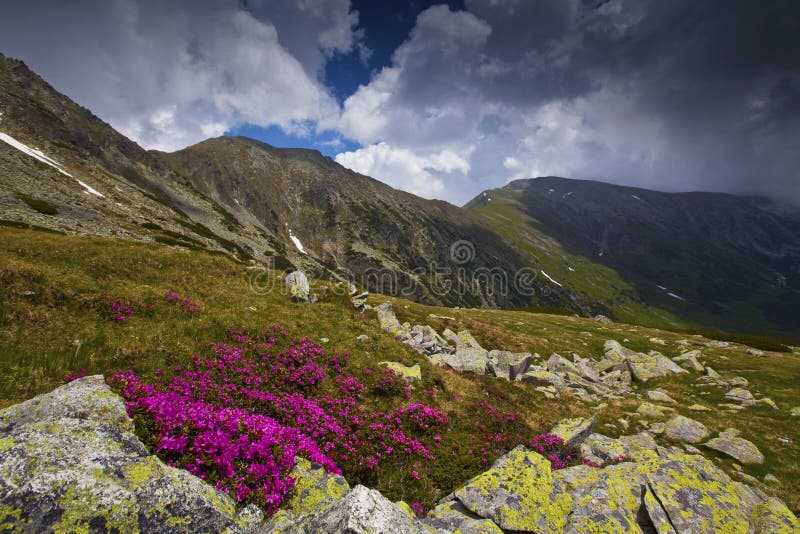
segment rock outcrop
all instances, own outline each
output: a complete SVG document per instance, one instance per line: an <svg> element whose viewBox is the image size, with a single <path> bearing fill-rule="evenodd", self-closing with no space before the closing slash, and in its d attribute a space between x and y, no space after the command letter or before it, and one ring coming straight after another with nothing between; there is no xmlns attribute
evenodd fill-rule
<svg viewBox="0 0 800 534"><path fill-rule="evenodd" d="M308 302L310 298L310 286L306 275L301 271L294 271L285 276L285 281L289 294L295 301Z"/></svg>
<svg viewBox="0 0 800 534"><path fill-rule="evenodd" d="M100 375L74 381L51 392L0 412L0 530L39 532L53 531L184 532L212 531L245 532L252 531L263 518L263 513L253 506L238 511L232 499L186 471L167 466L149 452L133 433L133 422L127 415L122 399L113 393Z"/></svg>

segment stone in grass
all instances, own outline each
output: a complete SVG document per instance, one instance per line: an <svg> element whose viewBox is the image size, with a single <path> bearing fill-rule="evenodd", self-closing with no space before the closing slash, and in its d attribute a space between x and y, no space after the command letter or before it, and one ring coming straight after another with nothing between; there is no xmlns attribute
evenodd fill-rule
<svg viewBox="0 0 800 534"><path fill-rule="evenodd" d="M416 364L412 366L407 366L399 362L383 361L378 364L395 371L393 372L408 381L422 380L420 365Z"/></svg>
<svg viewBox="0 0 800 534"><path fill-rule="evenodd" d="M590 460L597 464L601 465L607 462L613 461L626 456L626 450L624 444L619 440L595 433L590 435L583 443L580 447L582 457Z"/></svg>
<svg viewBox="0 0 800 534"><path fill-rule="evenodd" d="M289 292L289 294L294 300L298 301L307 302L309 299L310 288L308 280L305 274L301 271L294 271L285 276L285 282Z"/></svg>
<svg viewBox="0 0 800 534"><path fill-rule="evenodd" d="M579 446L592 432L598 417L597 413L591 418L572 418L563 420L558 423L551 429L549 433L559 436L565 441L575 446Z"/></svg>
<svg viewBox="0 0 800 534"><path fill-rule="evenodd" d="M698 404L693 404L688 407L688 410L701 412L702 411L711 411L711 408Z"/></svg>
<svg viewBox="0 0 800 534"><path fill-rule="evenodd" d="M637 408L636 413L644 417L652 419L657 419L662 418L666 416L666 411L673 411L672 409L656 405L648 402L644 402Z"/></svg>
<svg viewBox="0 0 800 534"><path fill-rule="evenodd" d="M710 440L703 445L707 448L721 452L735 459L744 464L760 464L764 462L764 456L758 448L751 442L732 433L722 432L719 437Z"/></svg>
<svg viewBox="0 0 800 534"><path fill-rule="evenodd" d="M501 529L517 531L534 532L546 534L563 532L572 503L571 497L567 494L556 490L550 463L545 457L519 446L497 460L491 469L477 476L455 492L455 497L471 511L481 517L492 519Z"/></svg>
<svg viewBox="0 0 800 534"><path fill-rule="evenodd" d="M731 400L738 402L745 403L752 403L755 399L751 392L743 388L733 388L725 394L725 398Z"/></svg>
<svg viewBox="0 0 800 534"><path fill-rule="evenodd" d="M800 406L796 407L794 407L790 409L790 415L794 417L800 417Z"/></svg>
<svg viewBox="0 0 800 534"><path fill-rule="evenodd" d="M658 389L655 390L652 390L647 392L646 394L649 399L658 402L672 403L673 404L677 402L669 396L665 391Z"/></svg>
<svg viewBox="0 0 800 534"><path fill-rule="evenodd" d="M678 415L667 421L665 425L665 435L672 439L690 443L698 443L707 438L710 433L707 427L699 422L684 416Z"/></svg>

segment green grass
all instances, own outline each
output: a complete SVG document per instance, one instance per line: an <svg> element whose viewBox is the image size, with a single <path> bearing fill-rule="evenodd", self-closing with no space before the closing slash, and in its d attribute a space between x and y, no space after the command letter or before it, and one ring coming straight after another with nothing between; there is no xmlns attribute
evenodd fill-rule
<svg viewBox="0 0 800 534"><path fill-rule="evenodd" d="M0 228L0 407L12 404L60 386L65 375L85 367L92 374L131 368L147 379L156 369L188 364L193 353L206 353L210 343L224 340L229 327L255 331L278 322L295 335L331 339L324 347L330 355L350 350L349 366L356 371L387 359L422 366L423 381L415 385L411 402L424 402L446 412L451 422L442 448L469 443L482 416L469 403L484 399L506 411L515 411L531 432L545 431L561 418L592 414L592 406L569 397L549 401L527 385L461 374L429 365L428 361L380 330L372 313L360 314L347 305L347 298L322 281L311 282L322 296L316 305L296 304L278 291L255 291L252 286L281 275L249 269L225 256L113 239L69 236L5 227ZM654 347L671 357L677 354L677 339L701 337L622 323L606 325L577 317L518 311L434 307L373 295L370 303L394 300L399 320L442 328L469 329L485 347L537 352L545 359L553 352L599 358L605 339L616 339L637 350L652 350L651 336L667 340L667 347ZM703 359L720 372L745 376L751 383L750 390L771 397L782 409L750 408L734 416L720 411L696 413L680 408L679 412L701 421L715 432L734 425L768 457L764 466L746 466L744 471L759 478L769 472L778 477L784 485L762 489L783 499L794 510L800 509L800 436L797 418L790 418L788 408L799 404L796 393L800 384L800 357L795 354L768 353L763 359L745 355L745 346L733 345L726 349L703 349ZM366 482L382 491L387 497L431 504L486 467L477 457L441 455L436 461L392 466ZM637 386L639 392L662 386L684 406L698 402L715 408L726 390L693 386L697 375L684 375ZM103 317L92 304L101 291L140 305L154 304L153 311L118 324ZM637 420L625 414L634 411L641 400L631 397L612 402L602 411L597 431L614 436L619 432L602 426L628 416L634 433ZM196 316L183 314L161 298L167 288L198 301L204 311ZM371 396L366 400L380 410L392 407L399 399ZM422 474L420 482L409 483L405 474L414 468ZM720 458L720 465L733 475L731 460ZM359 334L368 334L368 341L355 341ZM500 451L488 455L490 462Z"/></svg>

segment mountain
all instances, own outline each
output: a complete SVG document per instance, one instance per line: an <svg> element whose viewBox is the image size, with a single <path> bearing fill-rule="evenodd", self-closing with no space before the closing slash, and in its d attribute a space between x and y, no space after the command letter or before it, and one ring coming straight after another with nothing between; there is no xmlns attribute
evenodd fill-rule
<svg viewBox="0 0 800 534"><path fill-rule="evenodd" d="M506 187L481 193L465 207L485 220L490 228L519 234L514 247L535 256L547 268L550 275L572 291L588 293L607 303L617 315L625 315L625 303L607 296L610 287L623 287L651 309L664 310L695 324L796 338L800 327L800 245L800 209L763 198L737 196L715 193L665 193L592 181L547 177L510 182Z"/></svg>
<svg viewBox="0 0 800 534"><path fill-rule="evenodd" d="M474 215L449 203L422 199L353 172L315 151L277 148L250 139L233 137L211 139L172 154L145 150L54 89L21 62L0 56L0 130L6 142L0 142L0 218L5 225L31 225L58 231L159 242L171 246L208 249L282 269L300 267L321 278L346 278L374 291L407 296L425 303L491 307L552 306L586 314L604 310L602 305L555 287L552 292L514 284L514 276L524 268L536 273L533 266ZM491 277L498 273L511 279L509 283Z"/></svg>

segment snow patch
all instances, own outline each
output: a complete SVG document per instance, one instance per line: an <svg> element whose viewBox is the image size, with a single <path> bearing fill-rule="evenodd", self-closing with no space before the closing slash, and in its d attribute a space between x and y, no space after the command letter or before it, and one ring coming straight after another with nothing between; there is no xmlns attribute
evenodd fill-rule
<svg viewBox="0 0 800 534"><path fill-rule="evenodd" d="M559 287L563 287L563 285L555 280L545 272L546 271L541 270L541 273L549 280L553 283L559 286Z"/></svg>
<svg viewBox="0 0 800 534"><path fill-rule="evenodd" d="M82 181L81 180L77 180L78 183L85 189L85 193L94 195L100 198L105 198L105 196L101 193L96 190Z"/></svg>
<svg viewBox="0 0 800 534"><path fill-rule="evenodd" d="M305 251L303 246L299 239L295 236L293 234L291 229L287 226L289 235L290 238L300 253L305 254L306 254L306 251Z"/></svg>
<svg viewBox="0 0 800 534"><path fill-rule="evenodd" d="M565 199L574 193L571 191L566 193L562 196L562 199Z"/></svg>
<svg viewBox="0 0 800 534"><path fill-rule="evenodd" d="M62 169L57 162L43 153L39 149L29 147L11 136L0 131L0 140L8 144L14 148L38 160L55 169L62 174L71 178L75 178L73 175ZM76 179L77 182L84 188L86 193L94 195L100 198L106 198L103 194L81 181Z"/></svg>
<svg viewBox="0 0 800 534"><path fill-rule="evenodd" d="M548 195L552 194L554 191L555 193L555 189L552 189L552 188L548 190Z"/></svg>
<svg viewBox="0 0 800 534"><path fill-rule="evenodd" d="M672 292L667 292L667 295L674 298L684 301L686 300L686 299Z"/></svg>
<svg viewBox="0 0 800 534"><path fill-rule="evenodd" d="M633 195L632 193L631 197L641 202L644 202L641 198L636 195Z"/></svg>
<svg viewBox="0 0 800 534"><path fill-rule="evenodd" d="M575 269L573 267L569 266L567 267L570 272L575 272Z"/></svg>
<svg viewBox="0 0 800 534"><path fill-rule="evenodd" d="M663 291L667 291L667 288L665 286L657 285L656 287L662 290Z"/></svg>

